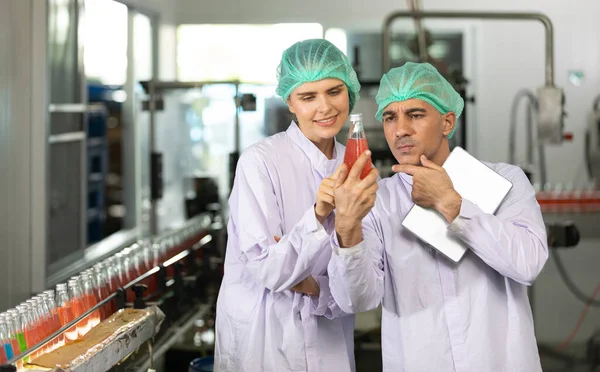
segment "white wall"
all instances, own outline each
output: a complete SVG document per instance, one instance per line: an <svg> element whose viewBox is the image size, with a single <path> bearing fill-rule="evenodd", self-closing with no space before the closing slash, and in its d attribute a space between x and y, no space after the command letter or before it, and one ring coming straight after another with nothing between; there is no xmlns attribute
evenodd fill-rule
<svg viewBox="0 0 600 372"><path fill-rule="evenodd" d="M600 21L600 2L596 0L565 1L561 0L482 0L475 3L468 0L422 0L424 10L473 11L509 11L540 12L550 16L555 28L555 84L565 89L567 110L566 129L574 133L574 141L547 151L548 174L550 182L587 182L583 160L583 132L594 97L600 94ZM477 126L475 151L479 158L491 161L508 161L508 126L511 102L516 92L523 88L534 89L544 84L544 34L542 24L532 21L444 21L441 27L460 27L473 31L472 49L466 53L471 58L473 87L476 97L472 126ZM381 30L384 17L392 11L407 9L403 1L377 0L315 0L293 1L271 0L252 1L230 0L211 1L201 0L177 0L176 17L179 24L229 23L320 22L325 28L340 27L351 30ZM568 335L583 307L567 290L557 275L554 263L550 261L537 283L535 294L538 337L545 341L558 342ZM575 250L564 252L563 256L576 283L590 294L599 278L600 244L599 240L586 240ZM592 310L576 338L581 341L587 339L594 328L600 327L600 315L597 308ZM568 83L568 70L582 70L586 76L582 86L574 86ZM413 25L408 21L400 21L408 27ZM521 150L521 160L525 153Z"/></svg>

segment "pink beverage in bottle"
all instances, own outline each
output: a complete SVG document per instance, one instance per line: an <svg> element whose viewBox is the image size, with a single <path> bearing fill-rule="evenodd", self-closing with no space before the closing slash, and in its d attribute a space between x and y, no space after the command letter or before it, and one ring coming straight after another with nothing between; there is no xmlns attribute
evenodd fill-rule
<svg viewBox="0 0 600 372"><path fill-rule="evenodd" d="M100 297L102 301L110 296L109 286L109 282L107 279L107 271L103 263L98 263L94 268L95 274L97 278L97 282L99 287ZM112 308L112 302L108 302L103 306L106 319L115 311Z"/></svg>
<svg viewBox="0 0 600 372"><path fill-rule="evenodd" d="M152 261L152 251L151 246L148 241L144 241L143 245L142 246L142 264L143 272L145 273L153 268Z"/></svg>
<svg viewBox="0 0 600 372"><path fill-rule="evenodd" d="M36 327L37 339L36 344L40 343L50 334L49 332L48 325L45 321L44 317L38 303L37 298L33 298L26 301L26 302L30 307L32 316L35 321ZM46 353L48 349L48 345L44 345L36 352L36 356Z"/></svg>
<svg viewBox="0 0 600 372"><path fill-rule="evenodd" d="M59 330L62 326L55 301L55 295L54 290L47 290L42 293L42 295L50 312L51 316L52 322L51 321L53 333ZM56 348L63 346L65 342L65 337L64 332L55 338L56 342L54 343Z"/></svg>
<svg viewBox="0 0 600 372"><path fill-rule="evenodd" d="M76 277L76 279L71 279L67 282L71 306L76 319L85 313L86 309L82 292L81 288L79 284L80 277ZM89 317L86 317L78 322L77 325L78 336L81 338L90 330Z"/></svg>
<svg viewBox="0 0 600 372"><path fill-rule="evenodd" d="M0 365L3 365L7 363L8 361L6 353L4 347L4 341L1 337L1 330L0 332Z"/></svg>
<svg viewBox="0 0 600 372"><path fill-rule="evenodd" d="M40 312L40 316L43 318L43 322L45 322L48 334L45 336L47 337L54 333L53 325L53 318L51 313L47 305L44 297L41 293L33 297L38 303L38 311Z"/></svg>
<svg viewBox="0 0 600 372"><path fill-rule="evenodd" d="M115 269L117 276L119 284L119 287L122 287L126 285L129 281L129 279L127 274L124 269L123 262L123 252L119 252L115 254L114 265L115 263Z"/></svg>
<svg viewBox="0 0 600 372"><path fill-rule="evenodd" d="M56 285L56 303L60 321L61 323L61 327L67 325L75 319L75 314L72 307L70 297L69 297L67 284L63 283ZM76 325L69 328L65 333L65 341L73 341L78 339L79 332Z"/></svg>
<svg viewBox="0 0 600 372"><path fill-rule="evenodd" d="M141 276L146 272L143 268L142 252L142 248L137 244L131 246L129 255L130 259L131 270L131 276L132 280L135 280ZM135 299L135 294L132 289L128 289L128 301L132 303Z"/></svg>
<svg viewBox="0 0 600 372"><path fill-rule="evenodd" d="M95 306L97 302L94 292L92 283L91 278L88 273L81 273L81 279L82 295L85 308L85 311L87 311ZM94 310L88 317L88 322L90 329L94 327L100 323L101 315L98 310Z"/></svg>
<svg viewBox="0 0 600 372"><path fill-rule="evenodd" d="M49 312L42 297L38 295L32 298L36 303L35 310L39 317L40 321L42 325L42 329L43 333L41 339L43 340L50 336L53 333L51 324L52 320L50 316ZM47 352L51 350L54 343L54 339L46 344L43 350Z"/></svg>
<svg viewBox="0 0 600 372"><path fill-rule="evenodd" d="M129 283L135 279L134 275L135 275L131 259L131 249L129 248L124 248L121 252L121 259L123 270L123 271L125 278L125 283L122 284L125 285Z"/></svg>
<svg viewBox="0 0 600 372"><path fill-rule="evenodd" d="M112 294L116 292L119 287L119 281L118 274L116 270L116 257L113 256L108 259L104 261L104 266L106 270L106 278L108 285L109 293ZM111 309L111 313L116 312L116 299L113 298L110 303Z"/></svg>
<svg viewBox="0 0 600 372"><path fill-rule="evenodd" d="M143 275L153 268L152 263L153 261L152 256L153 258L151 247L146 240L141 246L140 259L140 264ZM146 285L148 288L145 294L149 294L153 279L152 276L145 279L142 283Z"/></svg>
<svg viewBox="0 0 600 372"><path fill-rule="evenodd" d="M32 329L32 344L29 344L28 340L28 349L36 345L42 341L44 337L45 330L43 325L42 320L39 314L35 308L35 303L30 299L23 304L27 307L29 312L31 321ZM42 349L35 353L35 356L39 355L39 353Z"/></svg>
<svg viewBox="0 0 600 372"><path fill-rule="evenodd" d="M364 152L368 150L368 146L363 124L362 114L350 114L350 128L345 151L344 162L347 166L349 172L354 164L362 154ZM362 179L368 175L372 168L372 162L370 158L362 171L360 177Z"/></svg>
<svg viewBox="0 0 600 372"><path fill-rule="evenodd" d="M142 275L147 271L144 266L143 257L143 249L140 245L136 244L135 244L133 249L132 247L132 253L131 257L133 269L135 274L133 279L135 279Z"/></svg>
<svg viewBox="0 0 600 372"><path fill-rule="evenodd" d="M91 287L95 304L98 304L102 299L102 293L100 292L100 288L97 279L98 279L94 268L89 268L83 272L88 275L91 283ZM106 318L106 317L103 305L97 309L96 313L98 314L99 318L99 322Z"/></svg>

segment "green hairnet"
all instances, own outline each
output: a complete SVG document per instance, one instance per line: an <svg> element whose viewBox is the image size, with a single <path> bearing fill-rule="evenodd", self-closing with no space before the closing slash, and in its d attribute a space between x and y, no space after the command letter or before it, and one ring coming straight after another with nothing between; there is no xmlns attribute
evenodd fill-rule
<svg viewBox="0 0 600 372"><path fill-rule="evenodd" d="M464 100L446 79L429 63L421 63L407 62L401 67L392 69L382 77L376 99L378 106L378 110L376 114L376 119L382 121L383 110L391 103L403 101L410 99L420 99L430 104L442 114L453 112L457 119L462 113L464 106ZM448 137L451 138L456 130L456 126Z"/></svg>
<svg viewBox="0 0 600 372"><path fill-rule="evenodd" d="M296 43L284 51L277 72L278 86L276 92L285 102L296 88L307 82L313 82L329 78L339 79L347 86L349 94L350 112L359 98L360 85L356 74L348 58L332 43L324 39L310 39Z"/></svg>

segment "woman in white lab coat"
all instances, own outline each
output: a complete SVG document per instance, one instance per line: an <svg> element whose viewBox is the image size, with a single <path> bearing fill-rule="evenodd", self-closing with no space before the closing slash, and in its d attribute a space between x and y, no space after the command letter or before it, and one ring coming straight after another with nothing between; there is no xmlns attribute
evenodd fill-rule
<svg viewBox="0 0 600 372"><path fill-rule="evenodd" d="M277 93L287 104L294 118L287 130L267 138L248 148L239 158L233 189L229 200L230 212L224 276L217 302L215 364L214 371L243 372L328 371L355 371L353 348L354 317L341 311L330 294L326 270L331 254L329 236L333 228L333 184L336 171L343 161L344 147L335 140L359 96L360 85L347 57L331 43L323 39L312 39L294 44L284 52L277 72L278 82Z"/></svg>

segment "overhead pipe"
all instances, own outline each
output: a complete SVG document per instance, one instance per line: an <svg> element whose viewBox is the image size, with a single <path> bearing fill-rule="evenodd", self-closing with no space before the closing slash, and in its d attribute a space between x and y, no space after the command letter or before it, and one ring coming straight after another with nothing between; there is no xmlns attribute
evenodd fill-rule
<svg viewBox="0 0 600 372"><path fill-rule="evenodd" d="M401 18L413 18L417 20L424 18L463 19L513 20L536 20L543 23L545 31L545 82L546 86L554 86L554 70L553 47L553 26L551 20L546 15L539 13L496 12L444 12L400 11L392 13L385 18L383 33L383 73L387 72L390 68L390 59L389 50L391 42L391 26L394 20Z"/></svg>

